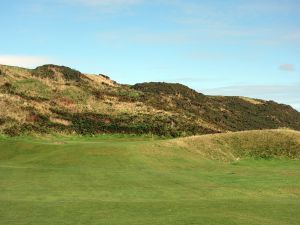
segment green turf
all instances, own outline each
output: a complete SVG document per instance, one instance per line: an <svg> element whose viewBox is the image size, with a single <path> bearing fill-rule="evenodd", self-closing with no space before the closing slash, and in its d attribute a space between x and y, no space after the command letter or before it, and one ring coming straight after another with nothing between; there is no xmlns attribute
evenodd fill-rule
<svg viewBox="0 0 300 225"><path fill-rule="evenodd" d="M0 225L143 225L208 225L212 224L221 225L254 225L258 224L287 225L300 224L300 161L284 159L280 160L258 160L250 159L233 162L226 162L207 160L203 159L195 152L173 146L162 147L165 141L146 137L112 136L105 136L94 138L4 138L0 138Z"/></svg>

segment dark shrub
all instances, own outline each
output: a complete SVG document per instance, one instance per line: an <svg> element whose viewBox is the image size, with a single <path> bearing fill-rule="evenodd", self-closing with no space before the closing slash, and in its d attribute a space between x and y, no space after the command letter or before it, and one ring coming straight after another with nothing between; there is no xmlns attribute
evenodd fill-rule
<svg viewBox="0 0 300 225"><path fill-rule="evenodd" d="M180 95L181 96L190 98L195 99L203 99L205 96L203 94L199 93L192 89L184 85L177 83L173 83L155 82L151 82L149 83L144 83L136 84L132 86L133 89L138 90L144 92L159 94L164 94L176 96Z"/></svg>
<svg viewBox="0 0 300 225"><path fill-rule="evenodd" d="M50 65L45 65L38 67L37 68L33 70L32 74L36 76L44 78L48 78L55 79L55 71L60 72L66 80L71 81L80 81L82 76L82 73L76 70L64 66L60 66L49 64Z"/></svg>
<svg viewBox="0 0 300 225"><path fill-rule="evenodd" d="M0 126L4 124L5 123L5 119L4 118L0 118Z"/></svg>

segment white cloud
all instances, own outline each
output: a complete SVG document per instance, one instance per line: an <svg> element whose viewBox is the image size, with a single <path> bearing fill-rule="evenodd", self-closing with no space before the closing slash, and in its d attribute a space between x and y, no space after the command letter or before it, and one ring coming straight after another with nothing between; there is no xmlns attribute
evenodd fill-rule
<svg viewBox="0 0 300 225"><path fill-rule="evenodd" d="M0 64L7 65L23 67L30 68L34 68L34 67L49 63L50 61L51 60L46 57L33 56L17 55L0 55Z"/></svg>
<svg viewBox="0 0 300 225"><path fill-rule="evenodd" d="M300 112L300 83L294 83L296 84L278 85L236 85L203 90L204 94L214 95L237 96L244 96L268 100L273 100L281 103L288 104L292 106Z"/></svg>
<svg viewBox="0 0 300 225"><path fill-rule="evenodd" d="M280 70L290 72L295 71L295 66L292 64L283 64L279 66L279 68Z"/></svg>

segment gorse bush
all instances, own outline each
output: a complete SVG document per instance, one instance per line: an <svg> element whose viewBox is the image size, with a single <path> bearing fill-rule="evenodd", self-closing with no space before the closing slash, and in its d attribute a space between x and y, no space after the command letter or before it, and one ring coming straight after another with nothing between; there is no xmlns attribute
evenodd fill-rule
<svg viewBox="0 0 300 225"><path fill-rule="evenodd" d="M63 75L66 80L80 81L81 80L81 76L82 76L81 72L78 71L64 66L60 66L62 67L59 67L60 71Z"/></svg>
<svg viewBox="0 0 300 225"><path fill-rule="evenodd" d="M144 134L153 134L161 136L170 136L175 137L189 135L194 135L198 133L213 133L213 131L203 127L195 125L194 121L185 118L179 117L167 117L163 115L158 115L154 116L146 114L132 115L126 113L118 115L98 114L86 113L76 114L72 114L58 110L52 109L52 111L59 115L59 118L73 122L71 126L65 127L60 127L69 131L75 131L76 133L83 134L112 133L121 133Z"/></svg>
<svg viewBox="0 0 300 225"><path fill-rule="evenodd" d="M48 78L53 79L55 78L55 74L53 70L52 70L50 65L46 65L38 67L37 68L33 70L32 74L39 77L44 78Z"/></svg>
<svg viewBox="0 0 300 225"><path fill-rule="evenodd" d="M5 123L5 119L4 118L0 118L0 126L4 124Z"/></svg>
<svg viewBox="0 0 300 225"><path fill-rule="evenodd" d="M189 98L194 99L200 100L204 98L205 96L191 89L184 85L178 83L174 83L154 82L150 82L148 83L143 83L137 84L132 86L133 89L141 91L146 93L163 94L174 96L178 96L178 95Z"/></svg>
<svg viewBox="0 0 300 225"><path fill-rule="evenodd" d="M33 70L33 75L45 78L55 79L57 77L55 77L57 73L61 73L62 74L64 79L70 81L80 81L82 76L81 72L78 71L64 66L59 66L50 64L48 65L40 66Z"/></svg>

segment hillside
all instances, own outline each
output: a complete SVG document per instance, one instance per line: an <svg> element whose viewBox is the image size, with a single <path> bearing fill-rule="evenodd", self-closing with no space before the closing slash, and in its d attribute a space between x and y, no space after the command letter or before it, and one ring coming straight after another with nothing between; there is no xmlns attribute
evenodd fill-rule
<svg viewBox="0 0 300 225"><path fill-rule="evenodd" d="M51 225L63 224L68 225L80 224L97 225L120 225L124 224L137 225L189 225L193 224L226 225L259 225L263 224L282 225L298 225L300 217L299 211L300 205L300 132L285 130L267 130L263 131L251 131L222 134L213 134L182 138L166 139L132 135L100 135L96 137L80 136L8 137L0 136L0 202L1 224L10 225L46 224Z"/></svg>
<svg viewBox="0 0 300 225"><path fill-rule="evenodd" d="M85 74L67 67L54 65L44 65L32 70L23 68L0 65L0 133L12 136L37 133L42 134L54 133L77 134L118 133L151 134L176 137L200 134L222 133L230 131L235 131L286 128L300 130L300 113L289 106L276 103L272 101L266 101L241 97L206 96L180 84L161 83L157 82L138 84L132 86L119 84L104 75L97 75Z"/></svg>

